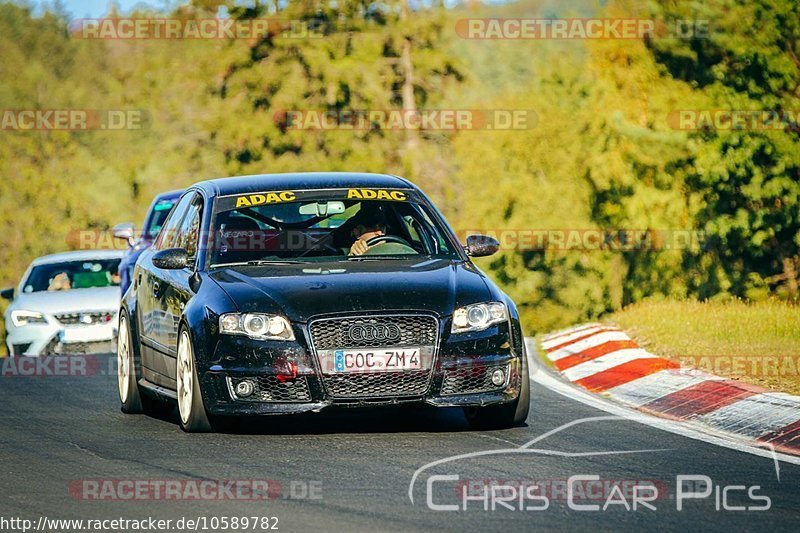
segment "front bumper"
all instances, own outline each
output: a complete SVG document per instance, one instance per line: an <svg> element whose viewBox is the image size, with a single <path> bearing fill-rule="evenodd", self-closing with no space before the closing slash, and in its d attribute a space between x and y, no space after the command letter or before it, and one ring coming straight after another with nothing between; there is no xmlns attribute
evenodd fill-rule
<svg viewBox="0 0 800 533"><path fill-rule="evenodd" d="M390 386L380 388L391 392L343 398L331 393L330 376L323 375L316 353L310 347L308 330L302 325L295 325L297 341L289 342L280 341L266 342L240 337L221 335L214 342L212 359L202 372L200 378L205 407L212 415L262 415L300 413L321 410L332 406L351 407L396 405L414 403L442 407L485 406L513 401L520 395L523 350L513 348L510 324L501 324L476 333L449 335L449 321L441 321L435 356L427 375L424 387L416 388L413 394L392 391ZM236 383L245 379L257 382L259 392L247 399L238 398L234 390ZM491 373L501 368L506 376L505 382L495 386L491 381ZM376 379L386 380L389 374L375 375ZM396 377L403 380L402 372L396 372Z"/></svg>
<svg viewBox="0 0 800 533"><path fill-rule="evenodd" d="M116 348L116 321L101 327L83 326L67 327L52 320L45 324L29 325L17 327L7 323L7 341L10 355L21 356L68 355L115 352Z"/></svg>

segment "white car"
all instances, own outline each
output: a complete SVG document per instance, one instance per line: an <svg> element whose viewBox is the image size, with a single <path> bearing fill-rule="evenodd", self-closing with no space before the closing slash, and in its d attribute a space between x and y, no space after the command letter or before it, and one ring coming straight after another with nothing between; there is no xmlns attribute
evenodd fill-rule
<svg viewBox="0 0 800 533"><path fill-rule="evenodd" d="M105 353L115 351L120 301L119 266L123 251L96 250L60 253L37 258L30 265L16 291L9 289L2 291L2 296L12 301L5 313L6 340L9 356L27 356L70 354Z"/></svg>

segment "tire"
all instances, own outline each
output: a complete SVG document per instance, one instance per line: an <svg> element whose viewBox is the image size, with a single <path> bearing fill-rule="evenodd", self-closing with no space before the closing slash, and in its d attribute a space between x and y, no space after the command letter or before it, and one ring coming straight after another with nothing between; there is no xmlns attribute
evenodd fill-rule
<svg viewBox="0 0 800 533"><path fill-rule="evenodd" d="M184 327L180 329L176 362L177 366L176 374L179 415L181 428L188 433L207 432L213 430L203 403L195 362L194 353L190 335Z"/></svg>
<svg viewBox="0 0 800 533"><path fill-rule="evenodd" d="M523 349L520 392L517 398L511 402L483 407L467 407L463 408L464 415L472 429L484 430L497 429L505 429L524 424L528 417L530 405L530 382L527 356Z"/></svg>
<svg viewBox="0 0 800 533"><path fill-rule="evenodd" d="M520 394L518 400L518 404L514 414L513 423L515 425L521 425L526 423L529 414L530 406L530 374L527 355L524 343L523 344L523 351L521 377Z"/></svg>
<svg viewBox="0 0 800 533"><path fill-rule="evenodd" d="M117 359L118 391L122 412L129 414L139 414L144 412L143 403L136 376L134 349L130 332L129 319L125 312L121 311L117 344Z"/></svg>

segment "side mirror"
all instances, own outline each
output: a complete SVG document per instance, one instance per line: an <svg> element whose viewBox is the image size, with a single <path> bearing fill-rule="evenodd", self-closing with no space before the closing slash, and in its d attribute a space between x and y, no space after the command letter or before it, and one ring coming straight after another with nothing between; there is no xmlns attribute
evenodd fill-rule
<svg viewBox="0 0 800 533"><path fill-rule="evenodd" d="M182 248L171 248L156 252L153 256L152 261L154 266L161 269L170 270L182 269L188 267L188 252Z"/></svg>
<svg viewBox="0 0 800 533"><path fill-rule="evenodd" d="M2 298L10 301L14 299L14 289L13 287L11 288L7 288L0 291L0 297L3 297Z"/></svg>
<svg viewBox="0 0 800 533"><path fill-rule="evenodd" d="M134 238L135 228L133 223L127 222L115 225L112 230L114 238L124 240L126 240L129 246L133 246L134 242Z"/></svg>
<svg viewBox="0 0 800 533"><path fill-rule="evenodd" d="M491 237L483 235L471 235L466 238L466 244L465 249L468 256L475 257L480 257L493 255L495 253L499 250L499 242L495 239Z"/></svg>

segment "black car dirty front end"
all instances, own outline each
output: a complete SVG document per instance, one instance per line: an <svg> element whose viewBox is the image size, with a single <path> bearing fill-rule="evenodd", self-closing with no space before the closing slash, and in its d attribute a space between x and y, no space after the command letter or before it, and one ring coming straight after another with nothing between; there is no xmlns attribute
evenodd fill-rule
<svg viewBox="0 0 800 533"><path fill-rule="evenodd" d="M178 201L155 242L137 261L132 288L122 300L119 390L123 411L134 413L157 409L148 398L176 400L184 431L212 431L215 417L298 413L339 407L406 404L461 407L471 427L508 427L525 422L529 404L529 379L518 313L514 303L470 259L495 253L500 245L490 237L471 235L463 245L424 194L408 181L391 175L315 173L249 176L203 182L190 187Z"/></svg>
<svg viewBox="0 0 800 533"><path fill-rule="evenodd" d="M209 413L217 415L251 415L296 413L320 410L329 406L395 405L402 403L425 403L436 406L482 406L512 401L519 396L523 353L518 324L513 319L478 332L451 334L452 317L442 317L430 312L404 310L316 316L304 323L292 323L295 341L261 341L239 336L219 335L214 352L202 377L205 403ZM402 354L405 347L419 352L420 368L402 370L380 369L349 372L336 370L336 351L348 350L357 358L387 348L386 334L395 334L390 347Z"/></svg>

